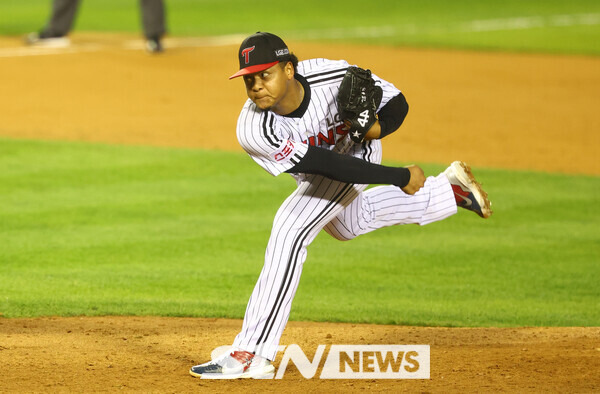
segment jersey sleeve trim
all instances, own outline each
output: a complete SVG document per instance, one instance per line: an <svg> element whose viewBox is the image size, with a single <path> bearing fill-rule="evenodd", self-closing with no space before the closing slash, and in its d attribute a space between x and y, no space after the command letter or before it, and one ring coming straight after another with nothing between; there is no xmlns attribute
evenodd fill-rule
<svg viewBox="0 0 600 394"><path fill-rule="evenodd" d="M308 76L306 78L309 84L316 84L333 80L338 78L342 79L346 73L347 67L329 71Z"/></svg>
<svg viewBox="0 0 600 394"><path fill-rule="evenodd" d="M274 126L274 115L269 112L267 112L263 120L262 125L262 129L263 135L269 144L274 148L276 148L280 146L282 142L275 134L273 124Z"/></svg>

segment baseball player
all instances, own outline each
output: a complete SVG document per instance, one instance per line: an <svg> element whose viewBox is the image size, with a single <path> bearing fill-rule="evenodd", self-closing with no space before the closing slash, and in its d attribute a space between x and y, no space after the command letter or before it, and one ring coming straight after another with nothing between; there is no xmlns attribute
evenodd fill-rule
<svg viewBox="0 0 600 394"><path fill-rule="evenodd" d="M239 48L240 70L230 78L242 77L248 97L237 122L237 136L240 144L255 162L273 176L288 172L297 180L297 188L281 205L275 216L262 271L248 303L241 332L234 339L232 351L218 358L191 368L190 375L207 378L265 377L274 372L273 364L281 336L287 323L309 245L322 229L338 240L348 240L386 226L413 223L423 225L442 220L456 213L458 205L487 219L492 213L487 196L464 163L455 161L441 175L426 177L421 168L414 165L397 168L381 166L382 150L381 139L398 129L407 114L408 106L403 95L394 85L362 69L362 74L352 74L357 68L342 60L312 59L300 62L279 37L269 33L259 32L246 38ZM368 105L353 118L345 112L340 113L340 107L348 107L340 100L363 79L371 82L371 88L359 86L358 95L349 94L352 100L367 101ZM367 189L368 184L385 184L380 186Z"/></svg>

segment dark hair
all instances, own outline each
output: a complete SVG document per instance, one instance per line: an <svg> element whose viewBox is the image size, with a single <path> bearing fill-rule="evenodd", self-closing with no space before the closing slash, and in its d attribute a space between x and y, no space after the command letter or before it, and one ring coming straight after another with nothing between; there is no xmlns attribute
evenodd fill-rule
<svg viewBox="0 0 600 394"><path fill-rule="evenodd" d="M287 62L291 62L293 66L294 70L294 73L297 74L297 71L298 59L296 55L292 53L289 54L289 59L285 60L279 62L279 64L283 69L287 63Z"/></svg>

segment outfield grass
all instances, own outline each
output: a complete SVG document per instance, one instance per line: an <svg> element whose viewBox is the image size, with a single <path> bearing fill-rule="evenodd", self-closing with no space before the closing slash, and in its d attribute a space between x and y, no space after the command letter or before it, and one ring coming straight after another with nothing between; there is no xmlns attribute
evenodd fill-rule
<svg viewBox="0 0 600 394"><path fill-rule="evenodd" d="M167 0L166 4L168 9L167 19L170 33L175 36L207 36L237 33L248 34L259 30L275 32L288 39L355 42L392 45L563 53L600 54L600 2L593 0L507 0L497 1L463 0L454 1L436 0L411 1L405 0L378 0L370 2L355 0L333 0L329 1L311 0L281 4L259 4L253 7L243 0ZM83 0L74 31L119 31L140 32L140 16L137 0ZM5 0L0 3L0 35L17 35L41 28L48 18L51 2L47 0Z"/></svg>
<svg viewBox="0 0 600 394"><path fill-rule="evenodd" d="M54 315L137 315L243 317L246 303L262 266L265 248L275 210L296 185L289 176L272 177L261 170L245 154L191 150L0 139L0 264L0 313L7 317ZM495 215L487 222L466 211L443 222L427 226L401 226L383 229L349 242L339 242L322 233L311 247L290 319L457 326L600 326L600 234L600 178L474 168L494 202ZM422 165L431 175L444 168L438 165Z"/></svg>

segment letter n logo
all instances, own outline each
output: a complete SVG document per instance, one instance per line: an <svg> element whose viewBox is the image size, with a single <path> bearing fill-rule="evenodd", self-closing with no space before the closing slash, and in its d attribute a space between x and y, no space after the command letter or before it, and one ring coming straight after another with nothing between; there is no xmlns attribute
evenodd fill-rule
<svg viewBox="0 0 600 394"><path fill-rule="evenodd" d="M255 48L255 46L251 46L253 47L245 48L241 51L242 56L244 56L245 60L245 64L248 64L249 62L249 56L250 52L252 52Z"/></svg>

